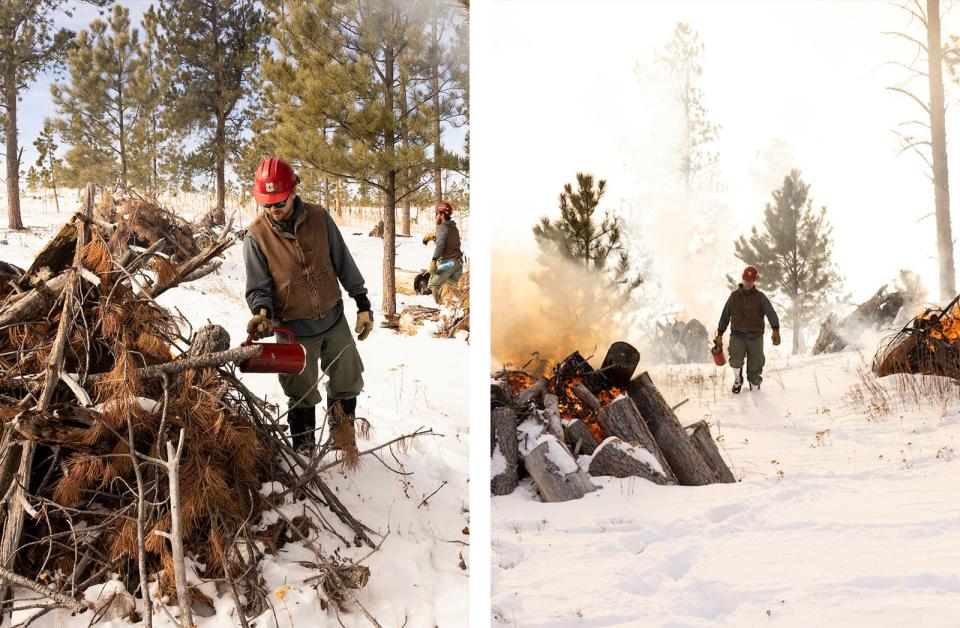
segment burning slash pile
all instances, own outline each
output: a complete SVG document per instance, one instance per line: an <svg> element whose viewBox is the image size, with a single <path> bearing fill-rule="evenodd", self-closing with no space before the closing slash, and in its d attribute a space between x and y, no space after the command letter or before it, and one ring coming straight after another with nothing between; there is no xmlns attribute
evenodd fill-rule
<svg viewBox="0 0 960 628"><path fill-rule="evenodd" d="M491 388L492 424L492 492L496 495L508 494L516 488L523 473L530 476L544 501L563 501L578 498L595 489L589 476L642 477L658 484L700 485L736 481L721 455L704 421L685 428L645 372L630 380L639 362L639 352L628 343L618 342L611 346L600 369L594 370L579 352L572 353L543 378L522 371L506 370L494 374Z"/></svg>
<svg viewBox="0 0 960 628"><path fill-rule="evenodd" d="M136 228L92 218L92 194L85 214L77 214L39 254L30 268L0 291L0 494L3 498L0 514L0 603L7 603L10 585L28 587L51 601L34 607L48 611L60 605L81 613L91 609L93 623L107 611L81 601L85 588L118 577L124 600L109 602L133 621L148 620L156 601L136 607L131 593L139 591L143 600L167 597L178 602L182 625L192 625L191 614L212 601L193 585L201 580L221 582L234 598L242 625L270 604L257 566L261 557L290 539L301 540L314 551L318 592L336 610L358 602L350 590L364 587L370 572L366 567L323 554L311 537L323 528L347 542L375 547L366 526L354 519L318 474L338 462L317 463L296 475L290 471L294 464L307 465L291 448L272 407L248 391L228 364L260 354L259 344L230 349L225 329L208 325L190 339L181 335L180 320L154 300L158 295L199 274L236 240L229 230L202 250L174 264L159 253L164 238L138 253L126 246L112 248L116 233ZM303 515L290 519L279 508L293 496L307 500ZM273 494L260 492L264 482L272 482ZM174 346L184 353L175 359Z"/></svg>
<svg viewBox="0 0 960 628"><path fill-rule="evenodd" d="M927 309L886 342L876 355L872 367L875 374L880 377L901 373L934 375L960 379L960 295L944 308Z"/></svg>

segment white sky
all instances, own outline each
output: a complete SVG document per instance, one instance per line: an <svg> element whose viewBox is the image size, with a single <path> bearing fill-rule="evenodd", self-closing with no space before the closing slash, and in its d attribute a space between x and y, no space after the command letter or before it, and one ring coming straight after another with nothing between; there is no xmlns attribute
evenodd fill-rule
<svg viewBox="0 0 960 628"><path fill-rule="evenodd" d="M899 144L891 129L900 121L919 117L922 111L904 97L884 89L905 76L883 62L912 60L911 46L881 32L907 28L906 14L885 2L705 2L701 3L607 2L498 2L490 8L493 27L474 35L473 57L483 61L482 72L474 63L474 133L496 148L497 195L500 200L493 235L495 246L532 246L530 227L541 214L556 214L558 192L580 170L609 179L606 208L626 207L644 223L682 220L644 197L644 189L654 184L652 162L668 143L642 93L634 65L647 62L671 37L676 21L689 21L705 45L703 87L711 120L721 125L719 148L727 220L715 227L730 256L716 262L728 272L739 271L732 257L732 240L758 222L772 187L757 183L757 155L775 139L785 142L812 189L815 206L826 205L835 230L835 256L855 300L861 302L904 267L920 272L935 300L938 292L934 220L919 220L933 211L932 187L916 154L897 155ZM948 94L948 142L953 173L960 169L958 145L957 89ZM682 250L683 242L671 243L669 230L659 228L651 245L656 253L668 245ZM944 36L960 32L955 13L944 17ZM475 160L487 157L476 144ZM954 214L960 213L960 201L954 200ZM669 270L658 268L670 284ZM925 94L925 83L915 86ZM955 191L960 180L952 176Z"/></svg>

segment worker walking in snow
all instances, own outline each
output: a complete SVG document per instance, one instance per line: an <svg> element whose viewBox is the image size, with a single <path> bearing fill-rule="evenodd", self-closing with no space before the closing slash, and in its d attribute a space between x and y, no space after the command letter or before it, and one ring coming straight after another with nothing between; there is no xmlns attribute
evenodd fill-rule
<svg viewBox="0 0 960 628"><path fill-rule="evenodd" d="M724 334L729 324L731 331L729 350L729 363L736 373L732 392L736 394L741 391L743 382L743 368L745 359L747 366L747 376L751 390L760 388L762 381L762 373L765 362L763 337L765 329L764 316L768 320L772 329L772 341L775 346L780 344L779 319L768 297L755 287L760 274L756 267L748 266L742 274L742 282L730 296L722 312L715 341L716 347L722 347Z"/></svg>
<svg viewBox="0 0 960 628"><path fill-rule="evenodd" d="M355 331L362 342L373 330L373 315L364 280L337 226L328 212L318 204L306 203L295 193L299 179L289 164L278 158L272 157L261 161L255 175L253 193L262 210L250 225L242 246L246 272L246 299L253 316L247 326L247 332L259 339L271 335L276 321L291 330L306 350L306 366L300 374L280 374L279 379L289 404L288 422L294 447L302 455L312 455L315 446L316 406L322 400L317 386L322 371L326 373L327 413L333 448L356 452L354 424L357 398L363 387L363 366L356 344L345 319L341 285L355 301L358 309Z"/></svg>
<svg viewBox="0 0 960 628"><path fill-rule="evenodd" d="M435 233L424 236L422 243L426 244L431 241L435 241L435 245L430 266L430 277L428 285L435 299L439 304L440 290L445 282L457 283L463 273L463 256L459 231L456 223L452 218L452 205L446 201L436 204L435 219L437 227Z"/></svg>

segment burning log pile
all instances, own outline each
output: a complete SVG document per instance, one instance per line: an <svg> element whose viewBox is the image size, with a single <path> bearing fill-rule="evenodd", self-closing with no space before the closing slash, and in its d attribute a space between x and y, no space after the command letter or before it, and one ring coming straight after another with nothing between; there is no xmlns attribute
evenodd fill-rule
<svg viewBox="0 0 960 628"><path fill-rule="evenodd" d="M711 361L709 350L711 345L709 334L706 327L697 319L692 319L687 322L680 320L669 323L656 322L653 346L655 357L662 362L673 364L704 363Z"/></svg>
<svg viewBox="0 0 960 628"><path fill-rule="evenodd" d="M844 319L840 320L836 313L831 313L822 323L820 332L812 351L814 355L839 352L851 345L855 345L865 331L872 330L878 331L892 324L907 301L906 295L901 291L888 292L885 284L868 300L860 305Z"/></svg>
<svg viewBox="0 0 960 628"><path fill-rule="evenodd" d="M578 351L568 356L542 378L520 370L504 370L494 374L491 386L492 468L491 490L495 496L511 493L524 475L530 476L544 501L563 501L578 498L595 489L590 476L641 477L658 484L676 484L692 486L736 481L709 434L709 428L703 421L685 429L646 372L632 377L640 358L638 350L625 342L616 342L610 347L600 369L593 369Z"/></svg>
<svg viewBox="0 0 960 628"><path fill-rule="evenodd" d="M876 355L872 366L874 373L879 377L900 373L942 376L960 380L960 295L943 308L929 308L913 319L900 331L885 342Z"/></svg>
<svg viewBox="0 0 960 628"><path fill-rule="evenodd" d="M187 324L154 301L158 295L193 277L236 241L230 231L198 252L177 245L171 255L183 255L175 265L161 255L170 227L141 254L113 244L140 230L137 224L113 224L93 217L92 193L85 213L74 216L0 299L0 525L0 609L8 613L10 585L28 586L50 601L36 606L45 612L63 606L85 613L84 589L117 576L129 594L129 619L150 624L156 597L177 600L182 625L191 626L193 609L212 602L192 584L202 579L220 581L235 600L242 626L270 605L258 568L259 558L291 539L301 541L314 552L318 591L333 610L360 606L351 590L365 586L370 571L364 566L322 552L312 533L325 529L349 545L376 547L370 529L353 517L319 475L344 461L309 462L297 455L277 418L277 411L243 385L230 364L260 353L258 344L228 350L229 338L223 328L208 326L195 335L180 333ZM293 497L306 500L303 515L289 519L279 507ZM131 594L139 590L144 603L135 611ZM185 556L192 556L197 573L189 574ZM272 482L273 491L262 493L263 482ZM265 512L275 524L261 525Z"/></svg>

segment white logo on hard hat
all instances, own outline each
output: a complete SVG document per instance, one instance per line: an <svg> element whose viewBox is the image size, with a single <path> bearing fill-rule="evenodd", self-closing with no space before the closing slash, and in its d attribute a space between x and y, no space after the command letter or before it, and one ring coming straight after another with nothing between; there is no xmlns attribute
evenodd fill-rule
<svg viewBox="0 0 960 628"><path fill-rule="evenodd" d="M265 185L266 190L269 194L274 192L274 183L272 182L266 182Z"/></svg>

